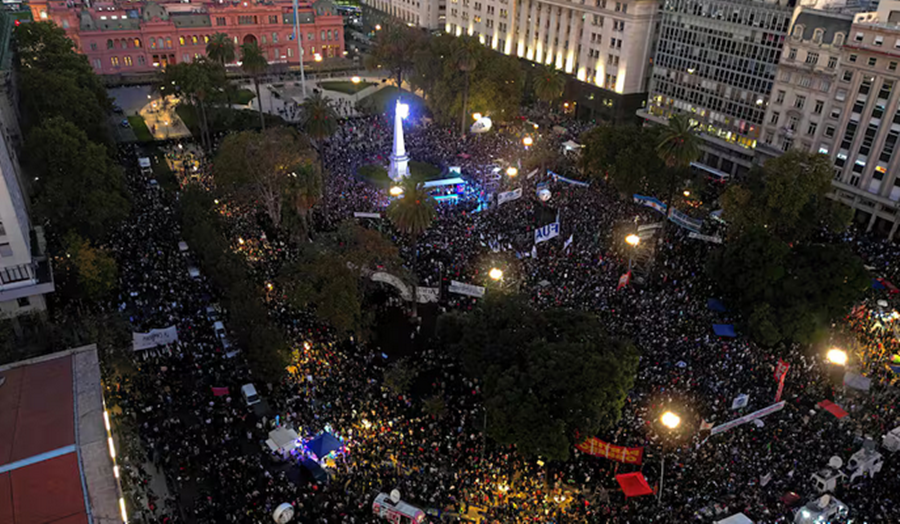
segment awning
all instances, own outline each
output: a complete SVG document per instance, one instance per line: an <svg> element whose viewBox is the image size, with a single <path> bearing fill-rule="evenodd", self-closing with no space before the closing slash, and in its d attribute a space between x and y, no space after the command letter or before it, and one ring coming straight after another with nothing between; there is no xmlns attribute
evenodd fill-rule
<svg viewBox="0 0 900 524"><path fill-rule="evenodd" d="M290 451L297 447L299 436L295 430L283 427L278 428L269 432L270 449L274 444L275 450Z"/></svg>
<svg viewBox="0 0 900 524"><path fill-rule="evenodd" d="M624 474L618 475L617 474L616 479L623 491L626 497L634 497L638 496L649 495L653 493L653 489L650 487L642 473L638 472Z"/></svg>
<svg viewBox="0 0 900 524"><path fill-rule="evenodd" d="M324 432L308 442L307 447L317 458L321 459L333 451L343 448L343 443L330 433Z"/></svg>
<svg viewBox="0 0 900 524"><path fill-rule="evenodd" d="M838 405L828 400L824 400L817 404L820 408L821 407L832 414L837 418L840 419L848 415L846 411Z"/></svg>
<svg viewBox="0 0 900 524"><path fill-rule="evenodd" d="M725 306L720 300L713 298L709 298L707 303L708 309L713 311L720 312L725 312L728 310Z"/></svg>
<svg viewBox="0 0 900 524"><path fill-rule="evenodd" d="M736 336L733 324L713 324L714 333L718 336L735 338Z"/></svg>

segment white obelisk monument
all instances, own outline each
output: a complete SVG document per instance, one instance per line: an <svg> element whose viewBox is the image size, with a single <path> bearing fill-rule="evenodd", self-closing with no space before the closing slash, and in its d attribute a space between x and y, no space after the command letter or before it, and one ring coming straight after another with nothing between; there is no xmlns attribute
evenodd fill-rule
<svg viewBox="0 0 900 524"><path fill-rule="evenodd" d="M409 176L409 170L408 166L409 158L405 150L403 130L403 119L407 116L409 108L398 100L395 109L395 117L392 154L390 159L389 176L393 181L398 182Z"/></svg>

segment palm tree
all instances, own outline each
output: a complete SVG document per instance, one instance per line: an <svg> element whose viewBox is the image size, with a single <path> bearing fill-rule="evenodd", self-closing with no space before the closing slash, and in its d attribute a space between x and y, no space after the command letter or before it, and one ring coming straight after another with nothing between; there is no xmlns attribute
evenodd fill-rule
<svg viewBox="0 0 900 524"><path fill-rule="evenodd" d="M661 133L659 142L657 146L657 152L668 167L673 168L684 169L700 157L700 139L697 133L697 125L692 123L687 115L676 114L669 118L668 125Z"/></svg>
<svg viewBox="0 0 900 524"><path fill-rule="evenodd" d="M225 33L218 32L212 35L207 43L206 50L207 57L211 60L220 64L224 67L225 64L235 61L235 49L233 40Z"/></svg>
<svg viewBox="0 0 900 524"><path fill-rule="evenodd" d="M566 78L555 69L544 66L540 66L534 78L534 82L533 86L535 95L538 99L545 102L550 106L562 97L566 83Z"/></svg>
<svg viewBox="0 0 900 524"><path fill-rule="evenodd" d="M262 129L265 130L265 123L260 92L259 77L267 71L268 67L268 63L265 54L259 46L254 42L248 42L241 45L241 66L243 71L252 76L257 96L257 102Z"/></svg>
<svg viewBox="0 0 900 524"><path fill-rule="evenodd" d="M289 180L285 192L286 197L296 215L300 220L303 233L308 237L312 230L312 210L322 195L323 180L321 172L314 162L307 162L297 165L289 174Z"/></svg>
<svg viewBox="0 0 900 524"><path fill-rule="evenodd" d="M317 151L319 149L319 145L322 140L332 135L337 131L338 125L338 115L332 103L331 99L322 95L320 91L315 91L312 95L306 98L302 103L301 107L303 114L303 121L302 125L305 132L315 143Z"/></svg>
<svg viewBox="0 0 900 524"><path fill-rule="evenodd" d="M461 121L461 136L465 136L468 107L468 97L470 78L470 73L477 66L478 56L481 46L474 37L465 36L458 39L456 48L454 51L454 61L458 69L463 72L465 81L463 95Z"/></svg>
<svg viewBox="0 0 900 524"><path fill-rule="evenodd" d="M429 228L436 216L434 201L425 189L423 185L407 177L402 184L404 191L403 195L392 202L388 207L386 212L387 216L397 229L411 237L414 260L418 257L417 243L419 236ZM413 306L413 316L417 318L417 279L414 273L413 280L412 300Z"/></svg>
<svg viewBox="0 0 900 524"><path fill-rule="evenodd" d="M666 181L669 188L668 202L669 206L674 207L675 194L678 189L679 182L683 182L690 164L698 159L701 153L700 146L700 138L697 133L697 125L692 123L688 115L676 114L669 118L668 126L662 129L656 150L661 159L665 162L668 171Z"/></svg>

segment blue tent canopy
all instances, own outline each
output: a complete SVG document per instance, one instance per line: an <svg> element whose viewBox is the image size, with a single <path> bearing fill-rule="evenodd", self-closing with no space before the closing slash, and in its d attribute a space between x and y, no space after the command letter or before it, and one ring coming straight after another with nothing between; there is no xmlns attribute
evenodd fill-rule
<svg viewBox="0 0 900 524"><path fill-rule="evenodd" d="M713 328L716 335L719 336L735 338L736 336L733 324L713 324Z"/></svg>
<svg viewBox="0 0 900 524"><path fill-rule="evenodd" d="M713 311L720 312L725 312L728 310L725 306L720 300L713 298L709 298L707 303L708 309Z"/></svg>
<svg viewBox="0 0 900 524"><path fill-rule="evenodd" d="M333 451L343 448L343 443L330 433L324 432L308 442L307 446L309 450L321 459Z"/></svg>

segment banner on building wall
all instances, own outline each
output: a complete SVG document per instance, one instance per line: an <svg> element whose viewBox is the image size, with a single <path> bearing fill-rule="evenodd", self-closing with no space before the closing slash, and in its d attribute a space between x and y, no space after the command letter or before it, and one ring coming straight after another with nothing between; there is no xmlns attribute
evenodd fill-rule
<svg viewBox="0 0 900 524"><path fill-rule="evenodd" d="M629 448L608 443L596 438L590 438L575 446L578 450L591 455L606 458L611 460L628 464L634 464L638 465L642 463L643 448Z"/></svg>

